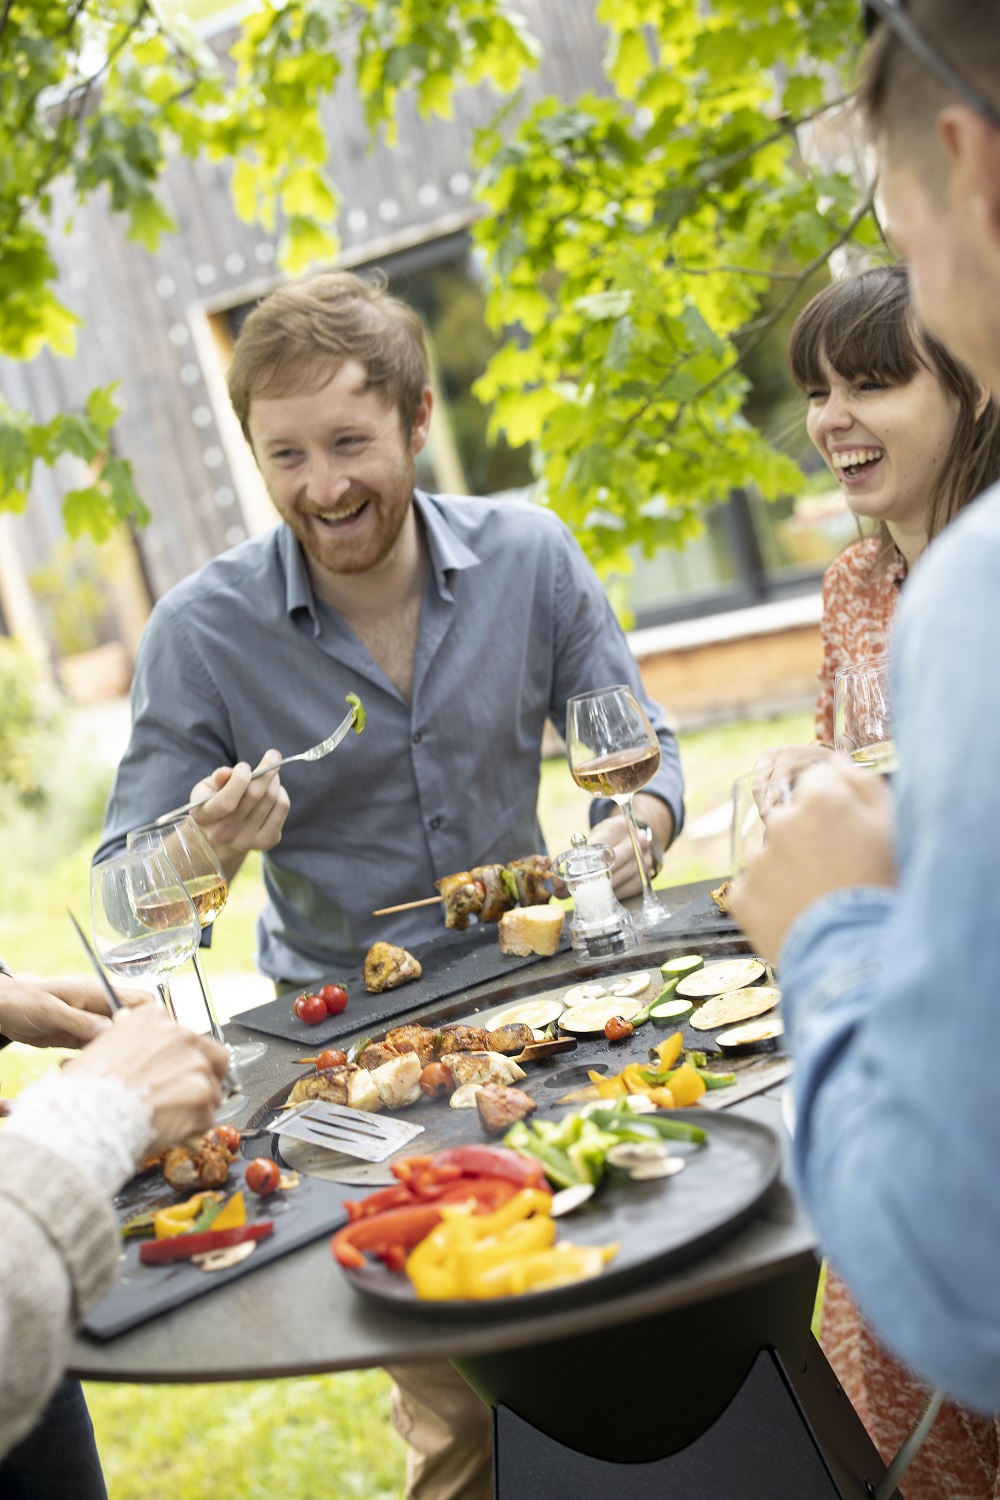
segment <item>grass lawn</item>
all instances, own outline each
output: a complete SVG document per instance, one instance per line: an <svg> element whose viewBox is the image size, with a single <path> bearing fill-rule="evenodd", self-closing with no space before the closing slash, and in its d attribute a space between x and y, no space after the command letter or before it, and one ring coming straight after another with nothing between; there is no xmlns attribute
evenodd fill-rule
<svg viewBox="0 0 1000 1500"><path fill-rule="evenodd" d="M89 1385L87 1389L111 1500L317 1500L319 1494L374 1500L400 1495L405 1467L404 1448L389 1421L389 1379L379 1371L292 1380L199 1386ZM2 830L6 858L0 862L0 953L14 971L79 972L82 958L63 910L69 904L84 922L89 911L89 862L98 832L84 811L57 803L47 819L20 814ZM721 824L734 777L750 766L762 747L805 741L813 736L810 712L763 720L752 720L679 736L687 787L687 827L672 849L658 884L677 884L727 873L728 832ZM253 946L253 924L261 893L259 862L249 861L234 887L212 947L212 969L248 970ZM567 848L572 831L587 828L587 797L573 783L564 762L552 761L543 770L541 818L551 850ZM59 1055L11 1046L0 1053L0 1092L10 1095L57 1061ZM90 788L88 805L100 809L102 799Z"/></svg>

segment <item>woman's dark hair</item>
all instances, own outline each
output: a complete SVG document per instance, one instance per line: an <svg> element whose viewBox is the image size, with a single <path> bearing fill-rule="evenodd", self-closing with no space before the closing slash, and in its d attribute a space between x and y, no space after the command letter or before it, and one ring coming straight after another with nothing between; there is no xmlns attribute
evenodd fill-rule
<svg viewBox="0 0 1000 1500"><path fill-rule="evenodd" d="M958 414L953 440L942 470L942 483L931 503L926 523L929 541L988 486L1000 479L1000 407L990 398L983 406L984 388L938 341L919 326L912 302L909 278L904 264L867 270L829 285L806 306L793 327L788 356L793 378L804 392L825 385L827 365L848 382L868 376L894 386L908 383L923 366L957 402Z"/></svg>

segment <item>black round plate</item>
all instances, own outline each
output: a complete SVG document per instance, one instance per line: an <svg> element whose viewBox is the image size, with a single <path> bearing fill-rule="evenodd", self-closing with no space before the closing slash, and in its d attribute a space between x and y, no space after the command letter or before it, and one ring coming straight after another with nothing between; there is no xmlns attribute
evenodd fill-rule
<svg viewBox="0 0 1000 1500"><path fill-rule="evenodd" d="M590 1299L597 1289L615 1289L687 1260L713 1242L733 1233L748 1216L779 1175L781 1157L778 1137L768 1126L737 1116L693 1109L673 1111L671 1117L705 1128L708 1139L700 1148L670 1141L671 1150L686 1157L686 1170L671 1178L640 1182L610 1174L588 1206L559 1221L559 1239L581 1244L619 1243L620 1250L599 1278L555 1289L525 1294L516 1299L518 1310L548 1310ZM515 1299L419 1301L407 1277L374 1263L364 1269L343 1271L355 1288L364 1295L405 1313L464 1318L510 1312Z"/></svg>

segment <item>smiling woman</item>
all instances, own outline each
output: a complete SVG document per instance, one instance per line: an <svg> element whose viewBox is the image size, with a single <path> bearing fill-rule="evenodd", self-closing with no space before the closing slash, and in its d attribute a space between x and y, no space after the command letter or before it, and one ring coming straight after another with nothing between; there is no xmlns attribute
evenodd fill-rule
<svg viewBox="0 0 1000 1500"><path fill-rule="evenodd" d="M1000 474L1000 411L974 377L918 325L905 266L875 268L831 285L807 305L792 331L789 358L793 377L808 399L807 428L811 439L837 480L855 516L879 523L878 533L850 545L825 573L824 582L822 687L817 710L817 738L832 743L833 685L837 669L886 654L897 594L910 568L939 531Z"/></svg>

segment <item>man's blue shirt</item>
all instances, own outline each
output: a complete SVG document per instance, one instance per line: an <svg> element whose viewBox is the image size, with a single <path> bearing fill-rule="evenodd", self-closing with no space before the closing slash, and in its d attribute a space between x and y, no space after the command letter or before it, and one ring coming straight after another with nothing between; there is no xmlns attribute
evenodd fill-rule
<svg viewBox="0 0 1000 1500"><path fill-rule="evenodd" d="M551 512L526 503L424 495L415 498L431 562L421 609L411 704L407 702L343 621L314 597L300 546L285 525L241 545L182 582L157 604L142 638L132 690L133 732L110 798L99 858L121 845L127 831L188 798L192 785L219 765L257 761L270 746L290 754L324 739L344 715L346 693L358 692L367 712L367 727L320 764L294 764L281 772L292 805L281 842L262 859L268 900L258 926L258 965L273 978L305 983L364 952L378 937L405 944L423 941L442 930L436 907L373 920L372 910L431 894L435 879L475 864L505 861L543 848L536 810L545 717L563 732L567 698L590 689L629 682L658 730L662 759L658 774L646 789L670 804L678 831L683 817L678 748L658 706L645 699L634 660L593 571L567 529Z"/></svg>
<svg viewBox="0 0 1000 1500"><path fill-rule="evenodd" d="M797 1118L794 1154L799 1184L825 1250L886 1342L926 1377L982 1410L1000 1410L1000 672L997 623L1000 594L1000 487L995 487L937 539L909 582L897 619L893 663L893 719L900 760L896 778L899 888L841 891L818 901L800 917L786 940L779 967L796 1068L794 1084Z"/></svg>

